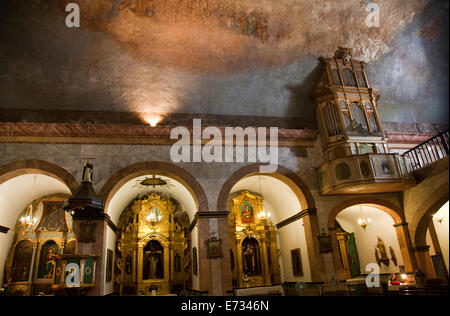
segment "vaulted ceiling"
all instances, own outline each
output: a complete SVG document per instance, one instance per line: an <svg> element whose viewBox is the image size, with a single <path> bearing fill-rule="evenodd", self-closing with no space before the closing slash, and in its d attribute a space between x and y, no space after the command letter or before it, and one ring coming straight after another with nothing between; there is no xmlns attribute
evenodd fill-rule
<svg viewBox="0 0 450 316"><path fill-rule="evenodd" d="M314 121L314 110L308 95L318 77L318 56L331 57L338 46L354 48L354 58L368 62L371 84L381 91L384 120L395 121L445 123L442 117L448 114L448 1L416 0L376 0L379 10L379 27L374 27L369 1L344 0L322 1L297 0L13 0L2 0L0 6L0 109L42 109L185 113L307 118ZM81 13L81 28L67 28L65 6L71 2L78 2ZM408 111L403 111L405 105L411 106Z"/></svg>

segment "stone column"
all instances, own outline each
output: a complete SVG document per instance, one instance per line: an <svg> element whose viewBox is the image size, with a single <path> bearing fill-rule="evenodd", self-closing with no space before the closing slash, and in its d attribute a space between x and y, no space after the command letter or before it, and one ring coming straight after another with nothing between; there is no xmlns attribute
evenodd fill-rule
<svg viewBox="0 0 450 316"><path fill-rule="evenodd" d="M262 243L262 250L261 248L262 256L262 265L264 278L264 282L266 286L272 285L271 284L271 280L269 268L268 263L267 246L265 239Z"/></svg>
<svg viewBox="0 0 450 316"><path fill-rule="evenodd" d="M407 223L401 223L393 225L395 227L398 240L401 252L406 273L412 273L417 270L417 266L415 258L411 249L411 244L409 232Z"/></svg>
<svg viewBox="0 0 450 316"><path fill-rule="evenodd" d="M197 212L194 219L193 224L198 224L198 245L199 267L200 291L208 291L209 295L216 296L225 296L227 292L232 289L232 276L231 271L229 238L227 222L228 212ZM208 241L213 235L222 241L222 250L223 256L220 258L208 258Z"/></svg>
<svg viewBox="0 0 450 316"><path fill-rule="evenodd" d="M430 246L425 246L412 248L412 253L413 251L417 264L418 268L421 272L425 274L425 279L432 279L436 278L436 274L433 265L429 251Z"/></svg>
<svg viewBox="0 0 450 316"><path fill-rule="evenodd" d="M303 221L307 245L309 261L311 272L311 282L326 282L326 271L323 257L321 253L320 254L319 239L320 233L316 209L308 209L301 212L306 214L302 217Z"/></svg>

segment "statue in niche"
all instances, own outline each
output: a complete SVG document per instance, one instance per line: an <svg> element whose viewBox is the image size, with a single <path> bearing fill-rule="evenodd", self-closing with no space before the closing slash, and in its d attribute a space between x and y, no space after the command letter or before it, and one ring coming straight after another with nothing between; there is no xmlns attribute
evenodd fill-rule
<svg viewBox="0 0 450 316"><path fill-rule="evenodd" d="M259 273L258 247L258 242L253 238L247 238L243 241L242 246L243 266L243 270L244 274L251 275L258 275Z"/></svg>
<svg viewBox="0 0 450 316"><path fill-rule="evenodd" d="M245 258L244 265L244 272L247 274L254 274L255 270L255 261L254 250L251 246L247 246L244 252L244 260Z"/></svg>
<svg viewBox="0 0 450 316"><path fill-rule="evenodd" d="M160 279L164 278L164 273L163 268L164 264L163 257L163 248L159 242L152 240L147 245L144 249L144 255L146 256L145 267L145 274L144 279Z"/></svg>

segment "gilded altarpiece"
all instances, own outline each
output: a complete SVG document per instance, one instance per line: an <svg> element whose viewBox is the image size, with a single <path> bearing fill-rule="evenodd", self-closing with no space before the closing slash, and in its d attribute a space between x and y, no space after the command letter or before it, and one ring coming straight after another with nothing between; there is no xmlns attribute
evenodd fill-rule
<svg viewBox="0 0 450 316"><path fill-rule="evenodd" d="M243 190L229 200L230 214L228 221L230 236L231 259L233 286L235 288L243 288L259 286L269 286L281 283L280 272L280 267L278 263L278 258L279 252L277 248L276 229L269 219L261 215L265 214L263 208L263 198L256 194Z"/></svg>
<svg viewBox="0 0 450 316"><path fill-rule="evenodd" d="M53 295L52 284L53 276L55 271L54 260L53 256L70 253L75 253L77 246L77 242L73 233L71 216L61 208L63 204L69 196L57 194L42 197L31 202L23 211L20 215L14 229L16 233L14 239L6 264L6 281L10 289L11 294L19 296L42 295ZM34 225L26 227L21 223L20 218L28 215L34 219ZM33 214L29 214L31 208Z"/></svg>
<svg viewBox="0 0 450 316"><path fill-rule="evenodd" d="M135 199L124 211L119 219L121 234L117 244L116 281L120 289L120 295L150 295L154 294L161 295L177 292L184 289L186 282L186 268L189 254L187 233L175 215L177 203L174 199L153 192L143 197Z"/></svg>

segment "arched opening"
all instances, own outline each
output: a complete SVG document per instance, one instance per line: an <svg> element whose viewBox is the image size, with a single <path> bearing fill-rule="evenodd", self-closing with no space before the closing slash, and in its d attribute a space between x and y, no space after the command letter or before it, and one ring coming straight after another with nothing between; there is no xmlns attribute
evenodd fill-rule
<svg viewBox="0 0 450 316"><path fill-rule="evenodd" d="M347 208L338 213L335 220L336 225L339 245L339 253L343 268L348 271L351 277L355 277L367 274L371 271L366 271L366 266L372 263L377 263L380 268L380 274L400 273L405 271L401 252L396 230L394 226L394 220L390 215L376 207L362 204L358 204Z"/></svg>
<svg viewBox="0 0 450 316"><path fill-rule="evenodd" d="M243 270L244 274L250 276L254 276L261 275L261 265L260 250L260 246L257 240L253 237L246 237L242 242L241 246L242 252Z"/></svg>
<svg viewBox="0 0 450 316"><path fill-rule="evenodd" d="M435 213L434 213L427 230L426 241L430 247L429 251L433 265L434 270L436 274L436 278L448 281L449 261L449 203L448 201Z"/></svg>
<svg viewBox="0 0 450 316"><path fill-rule="evenodd" d="M328 220L333 250L334 266L337 280L345 280L365 276L373 271L367 268L369 264L375 264L379 267L378 272L381 277L381 282L386 284L391 274L406 274L409 279L414 280L414 271L412 254L410 248L409 237L401 208L390 202L371 197L364 197L345 201L337 206L331 211Z"/></svg>
<svg viewBox="0 0 450 316"><path fill-rule="evenodd" d="M309 245L305 227L311 227L311 221L305 222L303 217L314 202L309 191L299 177L286 169L279 167L282 173L260 174L254 169L258 166L254 165L242 169L235 173L224 185L219 197L218 208L223 207L223 197L227 191L227 209L229 213L230 255L232 270L232 280L233 288L244 288L248 286L268 286L281 285L294 287L297 282L309 282L313 280L310 264L311 250L314 245L314 239ZM306 189L305 193L302 188Z"/></svg>
<svg viewBox="0 0 450 316"><path fill-rule="evenodd" d="M47 278L48 274L42 275L42 256L45 252L46 243L51 241L57 245L57 254L62 254L67 243L74 242L72 248L76 248L75 237L71 229L71 216L60 207L76 188L76 182L70 173L59 167L42 161L28 160L5 165L0 167L0 225L8 229L6 234L0 233L0 284L8 283L10 293L14 295L36 295L40 293L51 293L51 278ZM32 243L34 247L23 247Z"/></svg>
<svg viewBox="0 0 450 316"><path fill-rule="evenodd" d="M143 278L144 280L157 279L164 279L164 249L160 242L156 240L150 240L144 248L144 273Z"/></svg>
<svg viewBox="0 0 450 316"><path fill-rule="evenodd" d="M192 251L194 247L198 248L198 232L196 228L190 230L190 224L200 207L207 208L206 197L200 185L185 171L178 167L162 163L141 163L123 169L109 179L101 191L106 206L105 211L118 228L117 234L108 228L106 242L107 248L115 253L116 262L115 266L120 265L120 269L114 268L112 281L105 283L105 293L115 292L123 295L134 294L151 294L154 289L158 294L178 293L184 290L198 287L199 281L199 275L193 270ZM156 246L157 241L162 249ZM145 169L137 170L138 166Z"/></svg>

